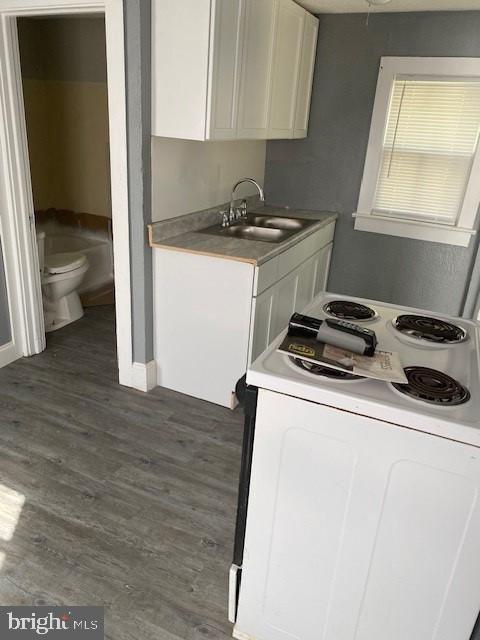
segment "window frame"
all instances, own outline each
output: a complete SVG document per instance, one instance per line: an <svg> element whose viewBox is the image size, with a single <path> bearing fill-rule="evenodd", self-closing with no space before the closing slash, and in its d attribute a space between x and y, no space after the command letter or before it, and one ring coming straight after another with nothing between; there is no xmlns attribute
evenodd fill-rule
<svg viewBox="0 0 480 640"><path fill-rule="evenodd" d="M381 57L381 59L364 168L357 209L353 216L355 220L354 228L358 230L443 243L467 247L471 237L477 232L474 228L480 201L480 142L477 147L461 210L456 225L377 214L373 210L383 150L384 135L387 124L391 94L396 76L423 76L447 78L451 77L480 78L480 58Z"/></svg>

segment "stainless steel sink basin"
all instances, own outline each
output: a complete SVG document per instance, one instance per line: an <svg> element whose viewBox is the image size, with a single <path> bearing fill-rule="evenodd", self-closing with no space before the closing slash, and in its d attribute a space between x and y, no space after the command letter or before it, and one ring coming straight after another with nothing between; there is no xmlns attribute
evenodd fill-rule
<svg viewBox="0 0 480 640"><path fill-rule="evenodd" d="M261 227L294 230L300 230L309 226L315 222L314 220L310 220L297 218L292 218L280 216L272 216L252 213L247 215L247 221L253 225Z"/></svg>
<svg viewBox="0 0 480 640"><path fill-rule="evenodd" d="M298 218L293 218L249 213L245 219L235 222L229 227L223 227L216 225L200 231L202 233L208 234L267 242L277 243L282 242L289 237L301 231L307 227L315 223L315 220L310 220Z"/></svg>
<svg viewBox="0 0 480 640"><path fill-rule="evenodd" d="M239 223L231 226L223 228L219 226L211 227L200 232L210 234L226 237L230 237L268 242L277 243L281 242L297 230L292 231L285 229L262 227L243 223Z"/></svg>

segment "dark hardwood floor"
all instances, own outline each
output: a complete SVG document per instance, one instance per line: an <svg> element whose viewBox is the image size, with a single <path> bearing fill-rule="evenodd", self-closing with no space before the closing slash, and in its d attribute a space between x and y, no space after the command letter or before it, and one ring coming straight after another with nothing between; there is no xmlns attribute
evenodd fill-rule
<svg viewBox="0 0 480 640"><path fill-rule="evenodd" d="M243 420L241 410L231 411L160 388L147 395L117 385L113 307L88 308L84 319L48 336L48 349L38 356L17 361L0 371L0 605L56 604L105 606L106 637L115 640L230 638L232 629L227 620L227 583L232 551Z"/></svg>

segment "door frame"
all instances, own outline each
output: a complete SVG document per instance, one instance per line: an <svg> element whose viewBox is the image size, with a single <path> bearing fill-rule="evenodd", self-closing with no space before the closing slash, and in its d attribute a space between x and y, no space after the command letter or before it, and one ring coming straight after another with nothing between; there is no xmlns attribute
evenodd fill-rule
<svg viewBox="0 0 480 640"><path fill-rule="evenodd" d="M40 278L34 219L34 212L24 106L16 19L20 17L90 13L105 14L109 123L110 167L116 312L116 329L117 351L120 384L133 387L131 294L127 141L124 12L122 0L2 0L0 11L0 180L3 184L5 200L4 206L6 224L1 228L12 332L12 341L17 357L34 355L45 349L45 337Z"/></svg>

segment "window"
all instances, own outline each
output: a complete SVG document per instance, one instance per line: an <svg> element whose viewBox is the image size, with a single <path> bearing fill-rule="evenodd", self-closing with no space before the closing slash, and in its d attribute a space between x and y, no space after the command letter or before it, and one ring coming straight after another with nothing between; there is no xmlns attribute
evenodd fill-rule
<svg viewBox="0 0 480 640"><path fill-rule="evenodd" d="M355 229L467 246L474 232L474 225L480 198L480 157L479 144L480 122L480 59L452 58L382 58L363 177L355 223Z"/></svg>

